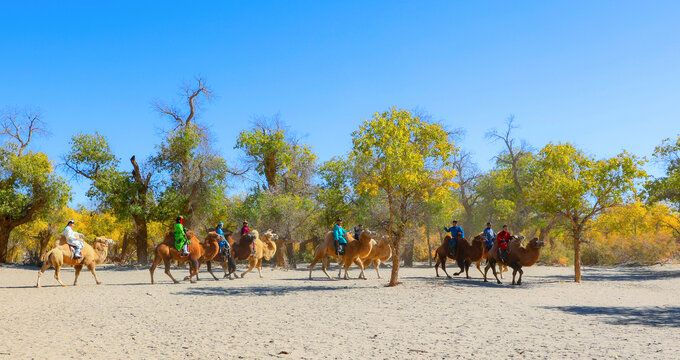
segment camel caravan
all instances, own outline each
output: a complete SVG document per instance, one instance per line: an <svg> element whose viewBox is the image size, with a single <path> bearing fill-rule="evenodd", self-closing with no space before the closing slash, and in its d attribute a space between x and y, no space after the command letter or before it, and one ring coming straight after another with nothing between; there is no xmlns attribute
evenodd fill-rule
<svg viewBox="0 0 680 360"><path fill-rule="evenodd" d="M214 230L209 232L201 242L193 231L185 231L182 216L176 219L175 229L166 233L162 242L155 246L153 263L149 269L151 284L156 284L154 277L155 270L163 261L165 273L173 283L180 283L170 272L173 261L180 265L188 263L189 275L184 279L193 283L199 280L199 268L206 263L207 271L215 281L220 279L212 272L212 261L221 265L225 278L236 279L236 261L248 262L248 268L240 274L241 279L255 268L262 279L262 261L271 259L276 253L278 236L271 229L261 234L256 230L250 230L245 220L239 232L224 231L222 221ZM489 268L500 285L503 272L513 269L513 285L522 285L523 267L533 266L537 261L544 243L535 237L523 247L524 236L511 236L504 224L503 230L496 235L489 222L486 229L469 241L464 235L463 230L454 219L451 227L443 227L448 233L438 248L433 251L435 273L438 278L440 265L447 278L452 278L445 267L449 259L455 261L460 270L452 274L457 276L465 272L466 279L470 279L469 269L473 262L486 283ZM377 233L359 226L352 235L342 227L342 220L338 219L332 231L327 232L323 242L315 247L313 259L309 267L309 280L316 264L321 263L321 269L329 280L335 280L326 272L331 258L338 259L338 279L350 279L349 270L353 263L360 269L358 279L367 280L365 269L372 264L379 280L381 278L379 268L392 257L392 249L388 235L379 237ZM74 287L84 265L93 275L97 284L101 284L95 271L95 266L107 260L109 246L114 242L104 237L95 238L92 245L84 241L86 237L72 230L75 224L71 219L58 240L57 245L43 256L43 264L39 272L36 287L41 287L41 277L48 268L54 267L56 280L62 286L66 286L60 279L59 274L63 265L73 266L75 270ZM486 260L484 272L481 268L482 260Z"/></svg>

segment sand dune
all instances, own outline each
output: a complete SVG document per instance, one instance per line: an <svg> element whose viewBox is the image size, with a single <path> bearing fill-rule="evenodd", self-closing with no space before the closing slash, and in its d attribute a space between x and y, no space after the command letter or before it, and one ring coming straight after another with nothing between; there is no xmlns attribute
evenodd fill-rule
<svg viewBox="0 0 680 360"><path fill-rule="evenodd" d="M150 285L148 270L117 269L109 265L97 270L104 285L96 286L90 273L84 272L77 287L58 287L50 269L43 279L43 289L34 288L37 272L36 268L0 266L0 359L54 359L84 356L94 359L148 358L255 359L273 357L296 359L410 359L467 358L490 359L598 359L627 358L677 359L680 351L680 265L639 268L585 268L583 284L571 283L572 269L539 266L526 269L522 287L482 282L476 270L471 270L472 280L435 278L433 268L402 268L403 286L385 289L386 280L377 280L373 269L366 272L370 280L327 281L318 268L310 282L306 269L286 271L265 269L263 280L250 273L245 279L213 281L202 268L202 280L195 284L172 284L161 270L157 274L158 285ZM69 284L73 282L73 269L67 268L62 273L62 279ZM178 279L188 275L187 269L172 269ZM351 273L355 278L359 273L354 267Z"/></svg>

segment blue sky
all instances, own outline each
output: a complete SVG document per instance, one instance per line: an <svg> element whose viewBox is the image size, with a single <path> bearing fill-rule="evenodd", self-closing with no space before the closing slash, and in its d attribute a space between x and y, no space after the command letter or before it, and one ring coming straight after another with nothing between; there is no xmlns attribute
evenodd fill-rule
<svg viewBox="0 0 680 360"><path fill-rule="evenodd" d="M52 135L35 141L34 149L47 152L57 162L67 151L72 133L98 131L108 137L116 154L122 158L150 156L169 123L152 109L154 100L178 101L180 86L198 76L205 78L217 96L201 111L200 120L214 129L215 147L232 163L240 157L233 147L237 133L250 125L254 116L278 114L324 161L350 150L350 134L364 119L391 106L422 109L451 127L467 131L459 146L471 152L482 169L489 168L499 145L490 143L483 136L490 128L502 128L507 117L513 113L520 127L515 134L538 149L548 142L571 142L597 157L612 156L624 149L646 157L663 138L680 134L680 1L496 1L472 2L450 1L330 1L108 2L14 2L0 4L0 108L31 105L40 109ZM84 202L86 184L74 185L74 202Z"/></svg>

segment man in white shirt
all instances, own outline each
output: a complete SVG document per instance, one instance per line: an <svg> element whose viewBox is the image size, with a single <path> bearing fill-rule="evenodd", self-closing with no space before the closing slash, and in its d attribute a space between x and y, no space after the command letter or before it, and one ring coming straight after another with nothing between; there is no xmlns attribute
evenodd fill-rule
<svg viewBox="0 0 680 360"><path fill-rule="evenodd" d="M67 225L63 230L62 234L66 239L67 243L75 247L74 258L79 259L82 257L81 252L82 247L84 246L83 242L79 240L82 234L75 232L73 228L75 224L74 220L70 220Z"/></svg>

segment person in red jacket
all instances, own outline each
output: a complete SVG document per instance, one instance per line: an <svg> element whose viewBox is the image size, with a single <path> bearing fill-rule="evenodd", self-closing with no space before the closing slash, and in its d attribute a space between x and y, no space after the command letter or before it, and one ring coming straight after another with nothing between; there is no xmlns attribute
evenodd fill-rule
<svg viewBox="0 0 680 360"><path fill-rule="evenodd" d="M511 239L511 234L507 231L508 229L507 225L503 225L502 231L497 234L497 239L499 251L499 256L505 264L507 257L508 249L508 245Z"/></svg>
<svg viewBox="0 0 680 360"><path fill-rule="evenodd" d="M245 220L240 231L241 237L242 237L250 232L248 226L248 222L249 221ZM251 245L251 253L254 255L256 251L255 248L255 244L254 241Z"/></svg>

